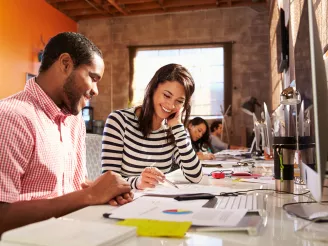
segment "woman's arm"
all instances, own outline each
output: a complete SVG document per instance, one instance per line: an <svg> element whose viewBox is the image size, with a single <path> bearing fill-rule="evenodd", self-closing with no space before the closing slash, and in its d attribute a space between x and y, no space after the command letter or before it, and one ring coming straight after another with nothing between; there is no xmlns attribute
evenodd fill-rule
<svg viewBox="0 0 328 246"><path fill-rule="evenodd" d="M121 174L122 168L123 153L124 141L125 129L126 123L125 118L121 111L115 111L109 115L106 121L105 127L103 132L102 145L102 153L101 157L102 173L106 172L110 170L115 172ZM135 185L138 177L128 177L126 179L133 188L136 188Z"/></svg>
<svg viewBox="0 0 328 246"><path fill-rule="evenodd" d="M176 125L172 127L172 132L174 136L176 145L174 152L175 159L177 163L180 167L186 179L193 183L199 183L202 178L202 169L201 164L189 140L188 139L187 134L183 125Z"/></svg>

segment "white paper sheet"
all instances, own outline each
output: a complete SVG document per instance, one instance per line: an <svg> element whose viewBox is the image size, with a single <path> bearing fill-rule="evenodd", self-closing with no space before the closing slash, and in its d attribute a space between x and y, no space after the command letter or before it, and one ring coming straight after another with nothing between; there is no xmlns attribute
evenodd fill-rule
<svg viewBox="0 0 328 246"><path fill-rule="evenodd" d="M232 156L238 156L246 154L250 154L250 152L245 150L237 150L239 149L234 150L228 149L230 150L223 150L215 153L214 155L217 156L229 155Z"/></svg>
<svg viewBox="0 0 328 246"><path fill-rule="evenodd" d="M142 197L132 202L124 205L112 211L111 218L121 219L134 218L139 218L169 221L191 221L193 225L202 226L222 226L229 227L236 226L245 215L247 211L246 209L230 210L220 210L209 208L203 208L198 206L198 205L176 202L165 201L157 199L149 200L149 198Z"/></svg>
<svg viewBox="0 0 328 246"><path fill-rule="evenodd" d="M238 161L237 160L233 160L227 161L228 160L223 161L213 160L203 160L201 161L202 165L212 166L216 166L221 165L223 167L232 167L232 165L236 165Z"/></svg>

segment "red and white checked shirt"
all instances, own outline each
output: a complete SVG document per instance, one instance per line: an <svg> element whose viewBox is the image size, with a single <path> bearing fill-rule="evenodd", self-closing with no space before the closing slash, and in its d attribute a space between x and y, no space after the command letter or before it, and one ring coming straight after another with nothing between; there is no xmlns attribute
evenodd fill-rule
<svg viewBox="0 0 328 246"><path fill-rule="evenodd" d="M66 110L61 110L39 86L33 78L27 82L24 90L10 97L0 101L0 201L10 203L21 200L28 200L55 197L80 189L80 184L85 180L86 174L85 147L85 125L81 115L76 116L70 115Z"/></svg>

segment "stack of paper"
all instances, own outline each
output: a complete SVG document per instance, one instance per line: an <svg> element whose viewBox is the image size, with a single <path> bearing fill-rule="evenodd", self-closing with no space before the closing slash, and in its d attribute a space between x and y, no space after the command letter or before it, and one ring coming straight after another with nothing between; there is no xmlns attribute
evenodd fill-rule
<svg viewBox="0 0 328 246"><path fill-rule="evenodd" d="M82 221L63 219L55 219L53 218L48 220L32 224L5 232L1 238L1 242L13 243L21 245L50 246L91 246L114 245L130 237L136 236L136 228L134 227L111 225L104 223Z"/></svg>

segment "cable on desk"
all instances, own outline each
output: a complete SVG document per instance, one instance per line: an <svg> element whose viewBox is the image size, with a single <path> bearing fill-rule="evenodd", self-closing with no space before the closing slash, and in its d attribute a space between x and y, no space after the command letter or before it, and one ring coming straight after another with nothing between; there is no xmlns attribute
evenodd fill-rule
<svg viewBox="0 0 328 246"><path fill-rule="evenodd" d="M282 194L290 194L299 196L304 195L309 193L311 191L309 191L302 193L295 193L283 191L281 191L273 189L252 189L250 190L239 191L229 192L221 192L219 196L233 196L244 195L248 193L248 192L257 191L273 191Z"/></svg>
<svg viewBox="0 0 328 246"><path fill-rule="evenodd" d="M311 219L306 217L300 216L286 209L286 207L290 205L301 204L307 204L318 203L316 202L296 202L294 203L287 203L282 206L283 210L285 210L287 213L296 217L299 218L309 221L314 222L323 222L327 223L328 221L326 216L324 217L319 217L314 219ZM319 203L327 203L328 205L328 201L322 201ZM325 220L323 220L323 218L327 219Z"/></svg>

